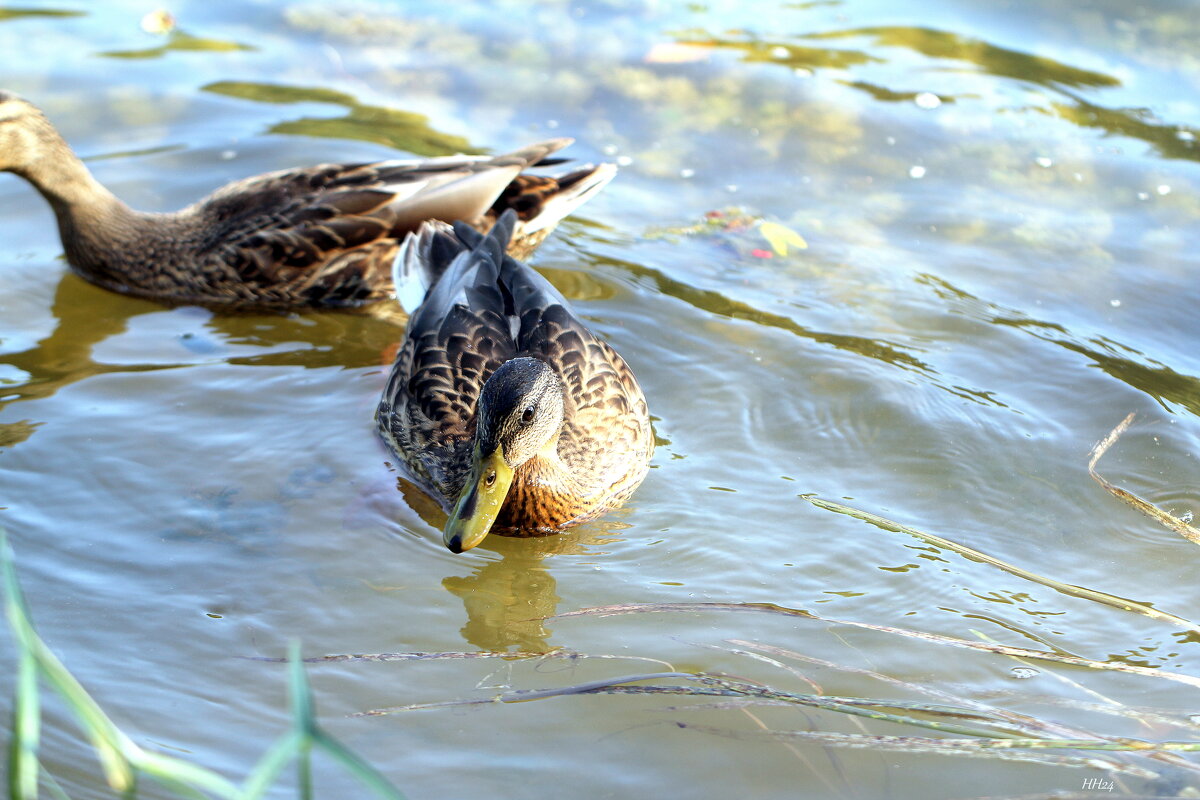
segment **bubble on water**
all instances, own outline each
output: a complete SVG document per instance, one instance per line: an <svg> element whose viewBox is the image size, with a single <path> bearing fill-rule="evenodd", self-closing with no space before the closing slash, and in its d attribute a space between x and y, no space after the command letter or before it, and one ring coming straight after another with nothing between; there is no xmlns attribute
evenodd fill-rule
<svg viewBox="0 0 1200 800"><path fill-rule="evenodd" d="M1121 300L1117 299L1110 300L1110 306L1116 308L1121 306Z"/></svg>
<svg viewBox="0 0 1200 800"><path fill-rule="evenodd" d="M1190 524L1194 518L1194 514L1191 510L1185 512L1178 517L1180 521L1186 524Z"/></svg>
<svg viewBox="0 0 1200 800"><path fill-rule="evenodd" d="M695 174L695 170L690 168L682 168L679 173L680 177L685 178L692 178Z"/></svg>
<svg viewBox="0 0 1200 800"><path fill-rule="evenodd" d="M935 94L931 92L921 92L915 96L914 101L917 106L923 109L933 109L939 107L942 103L941 99Z"/></svg>
<svg viewBox="0 0 1200 800"><path fill-rule="evenodd" d="M1022 680L1032 678L1040 674L1039 670L1031 667L1022 667L1012 667L1011 672L1013 678Z"/></svg>
<svg viewBox="0 0 1200 800"><path fill-rule="evenodd" d="M1150 195L1145 192L1137 192L1137 198L1143 201L1148 200Z"/></svg>
<svg viewBox="0 0 1200 800"><path fill-rule="evenodd" d="M1044 156L1040 156L1035 159L1035 161L1038 165L1044 168L1048 168L1052 166L1053 162L1051 158Z"/></svg>
<svg viewBox="0 0 1200 800"><path fill-rule="evenodd" d="M778 59L787 59L790 55L790 50L786 46L780 45L772 48L770 52L772 57Z"/></svg>
<svg viewBox="0 0 1200 800"><path fill-rule="evenodd" d="M1181 141L1191 142L1196 140L1195 134L1187 130L1180 130L1176 132L1176 138Z"/></svg>
<svg viewBox="0 0 1200 800"><path fill-rule="evenodd" d="M623 155L616 158L616 163L620 166L625 167L631 165L633 162L633 158L627 155Z"/></svg>
<svg viewBox="0 0 1200 800"><path fill-rule="evenodd" d="M926 174L926 167L919 165L915 165L909 168L909 177L916 179L922 179Z"/></svg>
<svg viewBox="0 0 1200 800"><path fill-rule="evenodd" d="M1161 196L1169 195L1172 190L1170 186L1165 184L1163 184L1156 187L1156 192Z"/></svg>

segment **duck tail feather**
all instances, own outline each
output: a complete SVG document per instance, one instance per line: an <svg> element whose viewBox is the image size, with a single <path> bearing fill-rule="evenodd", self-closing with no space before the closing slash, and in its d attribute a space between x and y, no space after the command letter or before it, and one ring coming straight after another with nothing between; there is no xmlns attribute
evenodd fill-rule
<svg viewBox="0 0 1200 800"><path fill-rule="evenodd" d="M460 220L453 223L453 233L462 244L468 249L475 250L484 239L484 235L468 224Z"/></svg>
<svg viewBox="0 0 1200 800"><path fill-rule="evenodd" d="M540 232L550 233L559 222L597 194L616 176L617 166L607 163L596 165L587 165L557 178L558 190L545 197L532 218L525 220L522 229L523 235L530 236Z"/></svg>
<svg viewBox="0 0 1200 800"><path fill-rule="evenodd" d="M393 262L392 272L397 301L410 316L422 303L430 290L463 248L450 225L436 220L431 220L423 223L417 231L408 234L403 241Z"/></svg>

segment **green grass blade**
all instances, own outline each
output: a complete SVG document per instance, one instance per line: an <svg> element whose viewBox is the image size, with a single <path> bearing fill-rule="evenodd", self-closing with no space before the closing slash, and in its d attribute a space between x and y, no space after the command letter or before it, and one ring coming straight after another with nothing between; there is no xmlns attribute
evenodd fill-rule
<svg viewBox="0 0 1200 800"><path fill-rule="evenodd" d="M314 706L310 689L304 669L298 641L292 641L289 646L289 688L290 708L293 724L297 731L308 737L312 735L316 726Z"/></svg>
<svg viewBox="0 0 1200 800"><path fill-rule="evenodd" d="M311 741L305 740L300 747L300 751L296 759L297 767L299 791L302 800L313 800L311 753Z"/></svg>
<svg viewBox="0 0 1200 800"><path fill-rule="evenodd" d="M241 790L216 773L169 756L145 751L124 735L36 633L15 575L12 553L4 530L0 527L0 576L3 586L5 612L18 652L12 738L9 749L9 800L37 800L40 767L37 757L40 729L39 676L45 680L68 705L94 748L112 790L127 798L135 797L138 775L143 773L186 797L204 800L213 795L230 800L258 800L273 783L289 760L298 759L300 795L307 800L313 797L311 750L318 745L379 795L390 800L404 798L375 770L321 730L317 724L313 699L300 657L299 645L294 643L289 650L289 680L293 729L276 742L259 762ZM47 773L56 797L66 796Z"/></svg>
<svg viewBox="0 0 1200 800"><path fill-rule="evenodd" d="M244 785L240 800L257 800L272 786L287 763L294 759L298 762L299 780L302 797L308 797L311 793L311 773L308 755L311 750L313 728L315 724L311 694L304 671L298 642L293 641L289 646L289 708L292 720L292 730L277 741L261 759Z"/></svg>
<svg viewBox="0 0 1200 800"><path fill-rule="evenodd" d="M13 631L18 653L18 659L14 697L12 731L8 756L8 787L10 800L35 800L38 794L39 765L37 759L40 731L40 700L37 682L36 660L25 641ZM0 527L0 558L3 562L5 608L7 618L21 613L19 593L10 567L11 557L5 530Z"/></svg>
<svg viewBox="0 0 1200 800"><path fill-rule="evenodd" d="M244 785L238 800L258 800L272 786L287 763L297 756L305 737L293 729L281 737L271 746L258 763Z"/></svg>
<svg viewBox="0 0 1200 800"><path fill-rule="evenodd" d="M233 799L239 796L239 789L228 780L206 769L176 758L149 751L141 750L133 762L137 769L180 794L204 800L211 795Z"/></svg>
<svg viewBox="0 0 1200 800"><path fill-rule="evenodd" d="M6 617L19 649L18 708L14 738L22 752L17 778L10 778L10 798L36 798L36 749L38 720L37 677L39 673L69 706L96 752L111 789L131 798L136 790L137 774L140 770L190 797L205 798L203 792L232 799L239 793L233 784L216 774L174 758L144 751L118 728L36 633L16 578L12 555L4 531L0 528L0 571L3 575ZM12 794L11 780L33 781L33 794Z"/></svg>
<svg viewBox="0 0 1200 800"><path fill-rule="evenodd" d="M37 682L36 662L32 654L22 648L18 656L12 730L9 752L9 797L13 800L36 800L38 793L38 782L39 766L37 755L40 732L40 701Z"/></svg>
<svg viewBox="0 0 1200 800"><path fill-rule="evenodd" d="M47 771L43 770L42 775L50 794L57 800L72 800L58 783L56 779Z"/></svg>
<svg viewBox="0 0 1200 800"><path fill-rule="evenodd" d="M380 797L390 800L405 800L404 795L400 792L383 776L366 762L324 731L316 731L315 744L326 752L362 783L373 791Z"/></svg>
<svg viewBox="0 0 1200 800"><path fill-rule="evenodd" d="M293 720L296 734L304 738L300 746L300 780L301 796L306 800L311 800L311 767L309 753L314 745L328 754L348 771L380 796L389 800L404 800L403 796L377 771L343 745L320 728L316 719L314 702L304 669L299 644L294 641L289 648L289 682Z"/></svg>
<svg viewBox="0 0 1200 800"><path fill-rule="evenodd" d="M119 793L126 793L134 787L136 781L132 767L122 753L121 740L122 736L82 687L44 644L33 628L28 610L16 579L12 553L5 534L0 534L0 569L3 573L6 614L10 627L20 649L32 657L42 675L66 701L82 724L100 760L110 786Z"/></svg>
<svg viewBox="0 0 1200 800"><path fill-rule="evenodd" d="M301 800L313 800L312 783L311 748L317 729L313 699L304 669L299 642L293 640L289 646L289 695L293 726L299 736L296 760L298 786Z"/></svg>

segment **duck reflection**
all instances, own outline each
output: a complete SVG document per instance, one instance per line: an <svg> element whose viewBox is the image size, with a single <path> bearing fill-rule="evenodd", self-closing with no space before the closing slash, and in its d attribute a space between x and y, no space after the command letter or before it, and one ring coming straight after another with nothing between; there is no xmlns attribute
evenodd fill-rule
<svg viewBox="0 0 1200 800"><path fill-rule="evenodd" d="M579 526L555 535L536 537L489 536L471 552L477 554L489 552L497 556L475 566L470 576L447 576L441 583L445 589L462 600L467 619L461 630L464 639L476 648L490 652L515 651L540 653L554 648L549 642L552 632L543 622L558 612L557 582L548 567L548 558L557 555L598 554L597 548L619 540L619 533L627 524L607 518ZM448 517L438 504L413 483L399 477L398 485L406 503L431 526L440 530Z"/></svg>
<svg viewBox="0 0 1200 800"><path fill-rule="evenodd" d="M51 311L57 322L53 331L30 348L19 352L0 355L0 362L16 367L28 376L24 383L4 387L0 409L13 401L51 396L61 387L92 376L115 371L134 371L138 366L98 364L92 359L92 351L96 344L126 331L130 319L139 315L162 310L161 306L149 301L127 297L100 289L69 272L64 272L56 288Z"/></svg>
<svg viewBox="0 0 1200 800"><path fill-rule="evenodd" d="M555 614L560 600L555 579L543 564L543 554L519 546L528 543L517 541L518 546L502 554L499 560L487 562L467 577L452 576L442 579L443 587L462 600L468 618L460 633L472 646L489 651L505 651L511 648L524 652L544 652L550 649L548 642L551 631L545 627L543 620Z"/></svg>
<svg viewBox="0 0 1200 800"><path fill-rule="evenodd" d="M185 313L204 314L203 337L185 333L179 340L184 349L178 362L108 364L94 360L94 348L103 342L127 332L133 319L150 313L179 313L181 309L99 288L63 269L50 310L56 321L53 331L31 347L15 353L0 354L0 361L24 373L24 381L2 386L0 409L15 401L50 397L63 387L93 376L110 373L150 371L188 366L196 355L221 356L226 363L244 365L359 368L391 364L408 318L396 303L385 302L357 309L312 313L217 313L191 306ZM546 274L565 296L573 300L605 299L613 295L613 286L581 270L545 269ZM4 446L4 434L0 434L0 447ZM18 440L33 432L29 428Z"/></svg>
<svg viewBox="0 0 1200 800"><path fill-rule="evenodd" d="M0 362L24 372L24 381L3 387L0 408L17 401L49 397L64 387L93 376L116 372L141 372L189 366L197 355L220 355L230 364L288 365L309 368L333 367L352 368L382 365L390 362L406 318L388 302L356 311L306 315L292 314L216 314L193 306L184 311L150 301L125 296L96 287L65 270L56 288L51 312L57 323L50 334L25 350L0 355ZM181 334L180 360L112 364L95 361L94 350L101 343L128 331L132 319L150 313L202 314L204 318L201 335ZM246 355L238 355L238 349L248 348Z"/></svg>
<svg viewBox="0 0 1200 800"><path fill-rule="evenodd" d="M555 555L595 553L595 547L617 541L613 533L628 526L613 520L602 520L580 526L563 533L543 537L527 538L489 536L476 550L491 551L499 555L499 560L490 560L474 569L470 576L448 576L441 581L444 588L462 600L468 619L460 631L466 641L481 650L496 651L546 652L554 647L548 642L552 632L543 622L558 613L557 581L549 570L547 559Z"/></svg>

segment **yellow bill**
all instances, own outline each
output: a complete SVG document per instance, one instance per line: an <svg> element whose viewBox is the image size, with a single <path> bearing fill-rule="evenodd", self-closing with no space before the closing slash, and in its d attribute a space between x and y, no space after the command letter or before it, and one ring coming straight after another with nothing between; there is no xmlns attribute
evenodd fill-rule
<svg viewBox="0 0 1200 800"><path fill-rule="evenodd" d="M444 529L444 542L449 550L459 553L477 546L489 532L499 513L513 480L514 472L506 463L499 447L491 455L483 456L477 444L472 455L472 466L466 482Z"/></svg>

